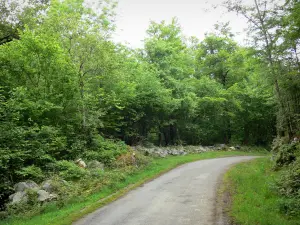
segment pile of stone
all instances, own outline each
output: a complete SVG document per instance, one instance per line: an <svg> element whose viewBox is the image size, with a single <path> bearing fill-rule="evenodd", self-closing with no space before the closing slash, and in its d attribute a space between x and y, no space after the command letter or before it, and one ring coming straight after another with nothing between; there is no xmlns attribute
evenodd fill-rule
<svg viewBox="0 0 300 225"><path fill-rule="evenodd" d="M186 155L187 153L183 148L179 148L171 147L173 148L165 147L161 147L147 148L139 146L134 149L139 152L140 152L145 155L150 155L156 157L165 157L169 155L177 156L180 155Z"/></svg>
<svg viewBox="0 0 300 225"><path fill-rule="evenodd" d="M59 196L53 192L54 188L53 187L53 181L49 180L43 182L41 186L40 186L33 181L29 180L26 181L17 183L14 186L15 193L9 196L10 204L14 204L22 202L27 202L28 200L28 193L29 191L36 192L37 196L37 201L42 202L56 200ZM67 184L66 180L61 182L66 182Z"/></svg>
<svg viewBox="0 0 300 225"><path fill-rule="evenodd" d="M196 146L178 146L160 147L156 147L148 148L140 146L135 147L135 150L140 152L144 154L145 155L149 155L157 157L165 157L170 155L174 156L190 154L194 154L207 152L212 151L224 151L224 150L228 151L232 151L241 148L238 146L234 147L232 146L230 147L225 144L217 144L219 145L209 146L200 146L202 145Z"/></svg>
<svg viewBox="0 0 300 225"><path fill-rule="evenodd" d="M20 182L14 185L14 189L15 193L9 196L10 204L14 204L24 202L26 203L28 200L29 192L37 193L36 194L37 198L36 200L40 202L46 202L56 200L58 199L58 195L54 192L56 192L58 187L64 187L69 186L68 182L62 179L59 180L59 181L50 179L43 182L39 185L33 181L32 180L28 180L23 182ZM77 159L75 163L80 167L92 170L93 169L99 169L103 171L104 171L104 164L96 160L89 161L87 164L81 159Z"/></svg>

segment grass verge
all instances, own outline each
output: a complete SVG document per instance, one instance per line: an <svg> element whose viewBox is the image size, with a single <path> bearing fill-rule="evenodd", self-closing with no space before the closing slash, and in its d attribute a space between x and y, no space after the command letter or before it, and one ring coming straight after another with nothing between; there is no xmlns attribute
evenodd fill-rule
<svg viewBox="0 0 300 225"><path fill-rule="evenodd" d="M84 198L81 198L77 201L71 202L59 209L55 204L47 206L42 214L29 218L24 218L20 219L16 218L4 221L0 221L0 224L5 224L14 225L18 224L27 225L45 225L49 224L54 225L65 225L70 224L87 214L93 212L98 208L124 195L131 190L146 182L151 180L172 169L182 164L199 160L221 157L225 157L247 155L263 155L266 153L241 152L237 151L227 152L220 151L216 152L208 152L200 154L192 154L184 156L173 156L155 159L151 164L129 176L126 177L121 181L116 182L111 185L104 187L98 192L90 195Z"/></svg>
<svg viewBox="0 0 300 225"><path fill-rule="evenodd" d="M230 198L228 208L229 215L233 224L250 225L256 224L263 225L300 225L300 218L290 218L280 213L279 210L281 197L275 192L275 181L280 176L280 172L276 172L272 170L272 163L269 157L266 158L261 158L239 164L233 167L225 174L223 187L225 187L226 194L230 193Z"/></svg>

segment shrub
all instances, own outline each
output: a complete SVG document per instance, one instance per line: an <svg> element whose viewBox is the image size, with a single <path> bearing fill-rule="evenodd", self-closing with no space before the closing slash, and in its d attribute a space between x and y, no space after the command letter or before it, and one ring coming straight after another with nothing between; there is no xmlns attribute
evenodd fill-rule
<svg viewBox="0 0 300 225"><path fill-rule="evenodd" d="M3 220L7 218L8 216L8 212L4 211L0 211L0 220Z"/></svg>
<svg viewBox="0 0 300 225"><path fill-rule="evenodd" d="M98 168L93 168L89 170L90 174L91 177L94 178L99 178L103 176L104 171L102 169Z"/></svg>
<svg viewBox="0 0 300 225"><path fill-rule="evenodd" d="M87 174L87 171L84 169L79 167L73 162L72 162L64 160L60 161L57 161L56 164L56 168L60 177L66 180L78 180Z"/></svg>
<svg viewBox="0 0 300 225"><path fill-rule="evenodd" d="M280 193L285 196L289 197L296 196L300 195L300 159L297 159L296 161L291 164L288 168L288 170L284 171L281 177L278 182L278 185Z"/></svg>
<svg viewBox="0 0 300 225"><path fill-rule="evenodd" d="M134 157L132 152L128 152L128 153L122 155L118 157L116 161L115 161L113 166L119 168L125 167L128 166L136 165L136 161Z"/></svg>
<svg viewBox="0 0 300 225"><path fill-rule="evenodd" d="M300 147L299 143L292 143L290 144L284 144L280 146L277 153L275 157L275 169L277 169L290 164L296 160L296 158L300 151Z"/></svg>
<svg viewBox="0 0 300 225"><path fill-rule="evenodd" d="M295 198L282 198L279 202L279 206L280 212L286 215L293 217L300 216L300 196L299 196Z"/></svg>
<svg viewBox="0 0 300 225"><path fill-rule="evenodd" d="M285 144L288 144L289 140L287 137L277 137L273 140L272 145L272 150L275 154L276 153L278 152L280 147Z"/></svg>
<svg viewBox="0 0 300 225"><path fill-rule="evenodd" d="M112 164L120 154L119 152L115 152L114 150L108 151L108 150L106 151L87 151L85 152L83 157L89 160L96 160L101 162L105 164L105 166L106 166L110 167Z"/></svg>
<svg viewBox="0 0 300 225"><path fill-rule="evenodd" d="M280 178L277 183L279 193L284 197L280 202L280 209L283 213L291 216L295 216L300 215L300 160L299 158L291 164L289 165L287 170L283 172Z"/></svg>
<svg viewBox="0 0 300 225"><path fill-rule="evenodd" d="M152 162L152 158L148 156L148 157L138 152L136 154L136 162L139 167L142 166L146 166Z"/></svg>
<svg viewBox="0 0 300 225"><path fill-rule="evenodd" d="M37 181L41 181L44 177L44 175L41 169L38 167L34 165L30 165L32 166L29 166L21 168L21 170L17 171L16 170L16 174L21 175L19 176L23 178L21 179L31 179Z"/></svg>
<svg viewBox="0 0 300 225"><path fill-rule="evenodd" d="M144 155L138 152L137 151L133 157L133 152L129 152L127 153L122 155L118 157L116 161L114 162L113 166L119 168L120 168L128 166L135 166L139 167L147 165L151 162L151 158Z"/></svg>
<svg viewBox="0 0 300 225"><path fill-rule="evenodd" d="M91 146L91 150L87 151L85 151L82 157L88 160L97 160L105 164L105 166L111 167L114 161L121 155L127 152L128 148L129 148L124 142L104 139L104 138L98 135L93 138Z"/></svg>

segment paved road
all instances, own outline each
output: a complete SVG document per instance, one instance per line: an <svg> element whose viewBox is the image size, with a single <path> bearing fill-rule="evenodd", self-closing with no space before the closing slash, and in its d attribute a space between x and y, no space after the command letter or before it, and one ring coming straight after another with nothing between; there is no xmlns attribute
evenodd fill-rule
<svg viewBox="0 0 300 225"><path fill-rule="evenodd" d="M246 160L254 159L254 157L243 156L239 157L219 158L199 161L183 165L136 189L130 192L125 196L98 210L75 223L75 225L211 225L216 223L215 213L216 197L216 186L222 174L230 165Z"/></svg>

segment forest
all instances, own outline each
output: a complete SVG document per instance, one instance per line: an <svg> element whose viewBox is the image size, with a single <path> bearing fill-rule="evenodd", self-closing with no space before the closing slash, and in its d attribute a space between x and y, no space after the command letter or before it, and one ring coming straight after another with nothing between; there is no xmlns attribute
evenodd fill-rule
<svg viewBox="0 0 300 225"><path fill-rule="evenodd" d="M26 4L19 1L0 0L0 202L7 202L15 183L28 179L40 181L65 167L71 167L68 163L79 158L86 160L98 160L108 167L113 165L114 160L126 152L130 146L145 145L172 146L228 144L271 147L277 158L278 168L284 165L299 166L300 110L300 4L298 0L274 1L253 0L253 5L244 5L239 1L225 1L222 6L246 18L248 22L249 45L243 46L237 43L228 23L216 24L213 32L207 33L203 40L185 36L178 20L174 17L171 21L151 21L146 32L142 48L136 49L114 42L112 38L116 25L114 20L117 3L110 0L95 1L92 5L80 0L27 0ZM299 171L294 170L294 179L300 179ZM297 197L300 206L299 193L288 193ZM298 180L293 187L297 189L300 185Z"/></svg>

